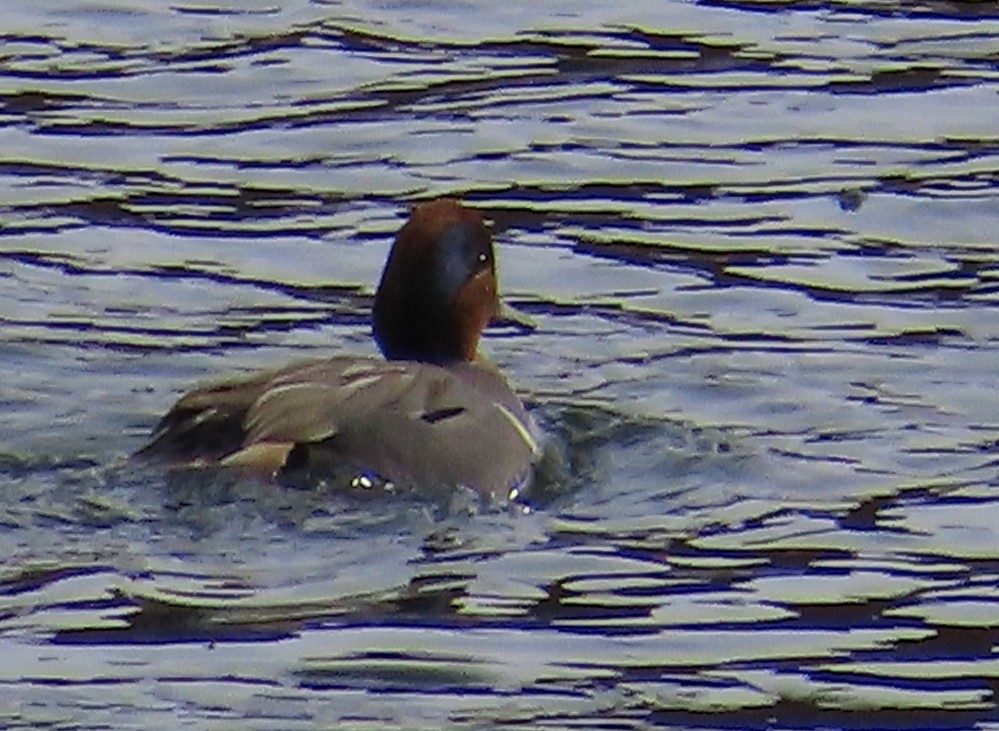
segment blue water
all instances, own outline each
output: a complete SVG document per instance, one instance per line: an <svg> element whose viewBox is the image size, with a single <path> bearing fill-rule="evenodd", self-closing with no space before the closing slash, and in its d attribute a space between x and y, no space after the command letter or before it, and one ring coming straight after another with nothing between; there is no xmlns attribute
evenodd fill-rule
<svg viewBox="0 0 999 731"><path fill-rule="evenodd" d="M998 16L992 4L971 2L698 2L554 4L307 2L127 2L4 6L0 48L0 428L0 720L3 728L930 728L995 727L999 447L999 259ZM484 342L561 451L542 498L524 507L485 511L460 493L441 501L360 501L226 477L184 480L124 464L176 397L196 383L335 352L374 353L367 324L372 292L393 235L415 201L456 195L492 220L505 296L537 321L535 332L498 325Z"/></svg>

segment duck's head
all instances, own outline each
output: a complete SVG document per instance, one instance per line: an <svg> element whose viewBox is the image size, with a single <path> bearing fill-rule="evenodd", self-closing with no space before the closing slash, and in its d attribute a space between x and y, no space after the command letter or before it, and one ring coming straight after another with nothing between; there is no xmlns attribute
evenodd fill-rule
<svg viewBox="0 0 999 731"><path fill-rule="evenodd" d="M502 311L497 286L492 238L480 214L451 199L440 199L417 206L395 240L379 283L373 310L373 332L379 347L386 358L392 360L409 360L443 364L474 360L482 330Z"/></svg>

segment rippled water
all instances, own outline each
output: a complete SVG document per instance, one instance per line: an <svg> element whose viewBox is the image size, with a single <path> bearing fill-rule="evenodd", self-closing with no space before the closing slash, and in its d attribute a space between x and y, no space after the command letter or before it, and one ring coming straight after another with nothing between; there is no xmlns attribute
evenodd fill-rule
<svg viewBox="0 0 999 731"><path fill-rule="evenodd" d="M6 5L0 37L0 356L2 363L0 450L0 724L5 728L852 728L999 727L995 695L999 681L999 393L999 13L990 2L889 0L561 3L163 2L124 1ZM226 479L194 484L121 467L174 397L197 381L338 351L373 353L366 325L372 291L393 234L412 202L443 194L458 195L494 220L504 291L539 323L535 333L497 326L484 344L562 447L567 460L537 511L470 512L467 505L362 503Z"/></svg>

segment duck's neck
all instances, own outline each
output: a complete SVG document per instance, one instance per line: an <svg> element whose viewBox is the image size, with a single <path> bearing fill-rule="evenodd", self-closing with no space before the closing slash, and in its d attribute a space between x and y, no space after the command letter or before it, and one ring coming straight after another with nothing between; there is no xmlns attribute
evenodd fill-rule
<svg viewBox="0 0 999 731"><path fill-rule="evenodd" d="M379 348L386 359L423 362L444 365L473 361L477 357L478 335L471 339L460 323L445 313L435 313L406 302L388 302L377 298L373 314L373 334Z"/></svg>

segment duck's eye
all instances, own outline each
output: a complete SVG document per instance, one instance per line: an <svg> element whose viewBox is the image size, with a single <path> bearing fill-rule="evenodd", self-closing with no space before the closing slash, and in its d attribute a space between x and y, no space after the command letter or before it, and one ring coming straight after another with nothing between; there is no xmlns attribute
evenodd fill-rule
<svg viewBox="0 0 999 731"><path fill-rule="evenodd" d="M479 263L483 264L487 263L488 259L488 255L484 252L480 252L482 253L479 253L477 258Z"/></svg>

